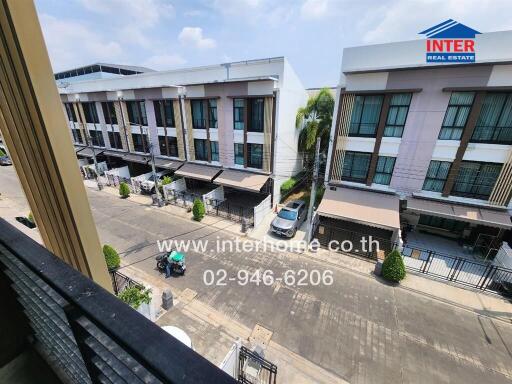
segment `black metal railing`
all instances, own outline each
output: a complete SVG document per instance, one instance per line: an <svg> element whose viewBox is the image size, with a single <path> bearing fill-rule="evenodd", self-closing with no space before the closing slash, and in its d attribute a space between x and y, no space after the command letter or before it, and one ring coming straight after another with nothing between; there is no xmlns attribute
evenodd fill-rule
<svg viewBox="0 0 512 384"><path fill-rule="evenodd" d="M254 208L249 208L236 204L230 203L229 200L222 200L210 199L207 203L207 214L222 217L232 221L239 222L241 223L244 219L248 225L253 226L254 224Z"/></svg>
<svg viewBox="0 0 512 384"><path fill-rule="evenodd" d="M175 339L139 313L68 265L6 222L0 218L0 279L5 305L2 309L2 323L9 328L20 331L23 322L29 325L23 342L32 342L54 370L65 376L65 382L78 383L115 383L119 382L138 383L235 383L236 381L194 351ZM12 347L12 339L1 337L0 350ZM9 321L5 319L21 318L27 321Z"/></svg>
<svg viewBox="0 0 512 384"><path fill-rule="evenodd" d="M241 346L239 354L239 367L238 371L239 373L238 382L244 384L276 384L277 380L277 366L267 360L259 354L246 348L245 346Z"/></svg>
<svg viewBox="0 0 512 384"><path fill-rule="evenodd" d="M142 284L123 274L117 270L111 270L109 272L112 282L112 287L115 294L117 295L125 289L127 288L136 287L143 289L144 288L143 284Z"/></svg>
<svg viewBox="0 0 512 384"><path fill-rule="evenodd" d="M201 195L188 191L184 191L168 190L166 202L170 204L180 206L186 208L192 206L194 201L196 198L201 200Z"/></svg>

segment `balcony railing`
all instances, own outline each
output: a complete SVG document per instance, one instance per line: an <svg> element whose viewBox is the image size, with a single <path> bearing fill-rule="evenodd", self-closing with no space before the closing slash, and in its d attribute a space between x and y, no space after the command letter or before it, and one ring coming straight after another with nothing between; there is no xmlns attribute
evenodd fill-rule
<svg viewBox="0 0 512 384"><path fill-rule="evenodd" d="M59 373L64 382L77 383L225 383L235 383L236 381L198 354L168 334L136 311L80 273L69 266L5 221L0 218L0 279L4 304L2 311L3 330L25 335L20 344L32 342L54 371ZM7 332L0 340L0 350L13 349L17 339L11 338Z"/></svg>

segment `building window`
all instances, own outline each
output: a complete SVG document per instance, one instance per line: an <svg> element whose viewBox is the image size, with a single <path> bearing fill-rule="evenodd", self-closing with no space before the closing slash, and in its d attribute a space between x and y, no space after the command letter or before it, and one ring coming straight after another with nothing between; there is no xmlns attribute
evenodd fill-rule
<svg viewBox="0 0 512 384"><path fill-rule="evenodd" d="M155 116L157 127L175 127L174 111L173 106L173 101L168 99L164 100L157 100L153 101L155 113Z"/></svg>
<svg viewBox="0 0 512 384"><path fill-rule="evenodd" d="M244 165L244 144L239 143L235 143L234 146L234 160L236 165Z"/></svg>
<svg viewBox="0 0 512 384"><path fill-rule="evenodd" d="M396 158L394 157L383 156L379 156L376 167L376 171L373 179L373 183L385 185L389 185L391 180Z"/></svg>
<svg viewBox="0 0 512 384"><path fill-rule="evenodd" d="M474 92L452 92L449 103L443 122L441 130L439 135L439 139L444 140L460 140L470 112L474 97Z"/></svg>
<svg viewBox="0 0 512 384"><path fill-rule="evenodd" d="M204 161L208 161L207 140L203 139L194 139L195 159L198 160Z"/></svg>
<svg viewBox="0 0 512 384"><path fill-rule="evenodd" d="M83 110L86 123L88 123L99 124L99 120L96 108L95 102L83 102L82 105Z"/></svg>
<svg viewBox="0 0 512 384"><path fill-rule="evenodd" d="M211 141L210 143L211 157L211 161L219 161L219 156L218 141Z"/></svg>
<svg viewBox="0 0 512 384"><path fill-rule="evenodd" d="M112 125L117 124L117 116L115 110L114 102L102 102L101 104L106 124L108 124Z"/></svg>
<svg viewBox="0 0 512 384"><path fill-rule="evenodd" d="M206 124L204 114L203 104L203 100L191 100L192 120L192 125L194 129L206 129Z"/></svg>
<svg viewBox="0 0 512 384"><path fill-rule="evenodd" d="M371 153L355 152L346 151L343 162L342 176L342 180L345 180L359 182L366 182L366 180L370 163Z"/></svg>
<svg viewBox="0 0 512 384"><path fill-rule="evenodd" d="M143 101L128 101L126 102L128 113L129 122L130 124L146 126L148 125L147 119L147 115L145 106L145 102Z"/></svg>
<svg viewBox="0 0 512 384"><path fill-rule="evenodd" d="M247 146L247 167L251 168L255 168L262 169L263 167L263 145L261 144L256 144L248 143Z"/></svg>
<svg viewBox="0 0 512 384"><path fill-rule="evenodd" d="M250 112L248 130L250 132L263 132L264 128L264 98L253 98L248 100L249 104L249 110Z"/></svg>
<svg viewBox="0 0 512 384"><path fill-rule="evenodd" d="M467 223L460 221L433 216L427 215L420 215L419 222L420 225L428 226L430 227L442 229L448 231L458 233L462 233L466 227Z"/></svg>
<svg viewBox="0 0 512 384"><path fill-rule="evenodd" d="M122 144L121 137L119 132L111 131L109 131L108 134L110 144L111 148L119 149L123 149Z"/></svg>
<svg viewBox="0 0 512 384"><path fill-rule="evenodd" d="M74 129L71 129L74 142L77 143L83 144L84 142L81 134L80 129L72 128Z"/></svg>
<svg viewBox="0 0 512 384"><path fill-rule="evenodd" d="M243 99L234 99L233 101L234 117L234 129L237 130L244 130L244 124L245 126L244 118L245 100Z"/></svg>
<svg viewBox="0 0 512 384"><path fill-rule="evenodd" d="M461 196L471 198L487 200L490 195L502 168L502 164L486 163L472 162L462 161L460 167L460 169L451 192L452 195Z"/></svg>
<svg viewBox="0 0 512 384"><path fill-rule="evenodd" d="M393 94L391 97L390 104L387 117L383 135L385 137L402 137L403 132L407 117L412 95L411 93L404 93L400 94Z"/></svg>
<svg viewBox="0 0 512 384"><path fill-rule="evenodd" d="M349 136L375 137L377 125L378 125L383 98L383 95L357 95L355 97L349 130Z"/></svg>
<svg viewBox="0 0 512 384"><path fill-rule="evenodd" d="M132 137L133 141L134 151L139 152L148 153L149 151L149 143L148 136L144 134L132 133Z"/></svg>
<svg viewBox="0 0 512 384"><path fill-rule="evenodd" d="M472 142L477 142L501 144L512 144L512 93L488 93L485 97L477 123L471 139Z"/></svg>
<svg viewBox="0 0 512 384"><path fill-rule="evenodd" d="M451 166L451 162L446 162L442 161L432 160L429 165L425 179L422 189L427 191L442 192Z"/></svg>
<svg viewBox="0 0 512 384"><path fill-rule="evenodd" d="M217 100L215 99L208 99L208 108L209 128L218 128L217 109Z"/></svg>
<svg viewBox="0 0 512 384"><path fill-rule="evenodd" d="M68 118L68 121L74 122L78 122L75 112L74 107L72 103L64 103L64 104Z"/></svg>
<svg viewBox="0 0 512 384"><path fill-rule="evenodd" d="M101 130L89 130L89 135L91 139L93 147L94 146L105 147L105 145L103 137Z"/></svg>
<svg viewBox="0 0 512 384"><path fill-rule="evenodd" d="M177 139L176 137L164 136L158 136L159 144L160 151L161 155L165 156L178 157L178 150Z"/></svg>

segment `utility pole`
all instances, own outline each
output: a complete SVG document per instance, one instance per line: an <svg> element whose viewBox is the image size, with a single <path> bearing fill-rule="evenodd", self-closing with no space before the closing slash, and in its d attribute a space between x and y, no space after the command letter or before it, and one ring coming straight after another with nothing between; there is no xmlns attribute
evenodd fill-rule
<svg viewBox="0 0 512 384"><path fill-rule="evenodd" d="M149 145L151 162L152 170L152 176L153 178L156 197L156 199L158 207L162 207L163 205L163 201L160 196L160 193L158 183L157 172L156 174L155 158L153 148L153 144L151 140L149 128L148 126L146 129Z"/></svg>
<svg viewBox="0 0 512 384"><path fill-rule="evenodd" d="M312 232L313 226L312 219L313 209L315 201L316 195L316 183L318 176L319 170L320 156L319 158L320 152L320 138L317 138L316 144L316 148L314 166L313 177L310 196L310 200L307 218L308 227L307 232L307 242L310 242L312 237Z"/></svg>
<svg viewBox="0 0 512 384"><path fill-rule="evenodd" d="M86 144L91 147L92 152L92 156L94 165L95 173L95 179L97 183L98 190L102 190L103 189L103 185L100 180L99 176L99 170L95 151L94 144L92 141L89 130L87 126L87 122L83 121L81 124L84 129ZM80 99L75 96L78 105ZM94 122L95 133L96 135L96 125ZM81 120L82 119L78 116L77 115L77 120ZM94 105L94 108L96 108L96 105Z"/></svg>

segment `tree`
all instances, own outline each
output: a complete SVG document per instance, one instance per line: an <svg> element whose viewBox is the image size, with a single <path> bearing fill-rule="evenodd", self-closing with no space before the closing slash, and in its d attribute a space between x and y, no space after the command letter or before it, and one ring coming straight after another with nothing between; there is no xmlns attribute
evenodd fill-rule
<svg viewBox="0 0 512 384"><path fill-rule="evenodd" d="M204 218L205 214L205 208L203 202L199 199L197 197L194 201L192 210L193 214L194 220L199 221L200 221Z"/></svg>
<svg viewBox="0 0 512 384"><path fill-rule="evenodd" d="M395 282L399 282L404 279L406 275L405 266L401 255L399 251L395 249L396 250L391 251L385 259L382 266L382 276L387 280Z"/></svg>
<svg viewBox="0 0 512 384"><path fill-rule="evenodd" d="M121 182L119 186L119 193L122 198L125 198L129 197L130 193L130 189L127 183L123 182Z"/></svg>
<svg viewBox="0 0 512 384"><path fill-rule="evenodd" d="M127 288L120 292L118 296L121 300L135 309L138 309L142 303L149 304L151 301L151 289L138 286L133 286Z"/></svg>
<svg viewBox="0 0 512 384"><path fill-rule="evenodd" d="M321 139L321 152L325 153L327 151L331 127L335 101L330 89L328 88L323 88L315 95L310 97L305 107L299 108L296 115L296 128L300 130L298 149L300 152L304 152L310 155L309 158L314 156L316 141L318 137Z"/></svg>
<svg viewBox="0 0 512 384"><path fill-rule="evenodd" d="M120 264L120 258L117 252L112 246L105 244L103 247L103 252L107 266L108 270L113 270L119 268Z"/></svg>

